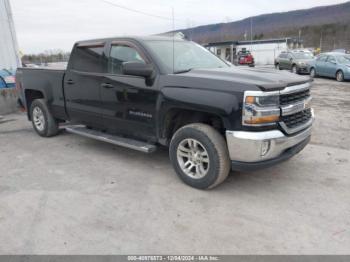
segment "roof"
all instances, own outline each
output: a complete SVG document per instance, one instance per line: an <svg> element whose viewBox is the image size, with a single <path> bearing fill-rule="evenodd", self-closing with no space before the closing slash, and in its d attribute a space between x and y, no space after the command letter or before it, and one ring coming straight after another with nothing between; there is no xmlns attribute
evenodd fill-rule
<svg viewBox="0 0 350 262"><path fill-rule="evenodd" d="M337 52L327 52L319 54L322 55L328 55L343 56L350 56L350 54Z"/></svg>
<svg viewBox="0 0 350 262"><path fill-rule="evenodd" d="M84 40L76 42L76 44L89 44L105 42L117 40L134 40L139 42L148 41L174 41L175 38L175 41L185 41L185 40L178 38L169 37L165 36L123 36L121 37L112 37L108 38L96 39Z"/></svg>

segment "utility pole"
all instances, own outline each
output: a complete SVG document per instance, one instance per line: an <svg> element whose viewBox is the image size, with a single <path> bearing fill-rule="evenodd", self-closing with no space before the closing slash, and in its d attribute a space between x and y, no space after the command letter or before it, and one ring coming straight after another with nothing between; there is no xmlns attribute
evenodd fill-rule
<svg viewBox="0 0 350 262"><path fill-rule="evenodd" d="M172 7L172 19L173 35L173 74L175 71L175 14L174 7Z"/></svg>
<svg viewBox="0 0 350 262"><path fill-rule="evenodd" d="M252 51L253 37L253 18L252 16L250 20L251 32L251 51Z"/></svg>

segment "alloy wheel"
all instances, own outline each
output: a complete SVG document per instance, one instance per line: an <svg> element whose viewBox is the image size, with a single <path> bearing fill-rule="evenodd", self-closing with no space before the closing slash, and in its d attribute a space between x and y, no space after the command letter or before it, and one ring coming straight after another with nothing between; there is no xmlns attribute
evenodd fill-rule
<svg viewBox="0 0 350 262"><path fill-rule="evenodd" d="M316 75L316 73L314 68L312 68L310 72L310 75L313 79Z"/></svg>
<svg viewBox="0 0 350 262"><path fill-rule="evenodd" d="M43 111L39 107L35 107L33 110L33 122L38 131L43 131L45 128L45 119Z"/></svg>
<svg viewBox="0 0 350 262"><path fill-rule="evenodd" d="M336 79L338 82L342 82L344 79L344 77L342 71L338 71L340 72L337 72Z"/></svg>
<svg viewBox="0 0 350 262"><path fill-rule="evenodd" d="M210 162L208 153L206 149L198 140L194 139L185 139L178 144L177 153L177 160L180 167L183 172L188 176L193 179L200 179L206 176L209 170Z"/></svg>

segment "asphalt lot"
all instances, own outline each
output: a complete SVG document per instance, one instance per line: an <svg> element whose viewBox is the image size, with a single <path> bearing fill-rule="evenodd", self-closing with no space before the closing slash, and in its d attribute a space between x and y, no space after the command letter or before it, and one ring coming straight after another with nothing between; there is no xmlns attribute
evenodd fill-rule
<svg viewBox="0 0 350 262"><path fill-rule="evenodd" d="M250 173L232 173L224 184L212 191L199 191L184 185L177 177L172 169L165 149L148 155L73 135L64 133L54 138L44 139L37 136L23 114L6 115L7 122L0 124L0 254L204 254L350 254L350 82L338 84L335 80L316 79L313 91L316 120L312 142L302 153L285 163L268 169Z"/></svg>

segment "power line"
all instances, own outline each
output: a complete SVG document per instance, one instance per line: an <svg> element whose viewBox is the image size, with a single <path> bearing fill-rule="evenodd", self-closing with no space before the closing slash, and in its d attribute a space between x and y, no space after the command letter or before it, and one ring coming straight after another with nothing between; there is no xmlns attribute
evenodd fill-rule
<svg viewBox="0 0 350 262"><path fill-rule="evenodd" d="M132 12L140 14L147 16L156 18L169 21L173 21L173 19L168 17L156 15L149 13L138 10L125 6L111 2L107 0L100 0L105 3L119 8L122 9ZM179 19L178 21L180 21Z"/></svg>

